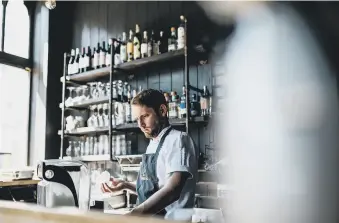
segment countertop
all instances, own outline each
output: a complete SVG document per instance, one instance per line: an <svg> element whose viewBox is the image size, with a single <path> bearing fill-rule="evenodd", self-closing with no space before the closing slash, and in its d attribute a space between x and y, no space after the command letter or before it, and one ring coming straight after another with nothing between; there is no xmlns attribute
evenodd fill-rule
<svg viewBox="0 0 339 223"><path fill-rule="evenodd" d="M4 187L19 186L35 185L37 184L41 181L37 179L29 179L27 180L22 180L6 181L1 181L0 179L0 187Z"/></svg>
<svg viewBox="0 0 339 223"><path fill-rule="evenodd" d="M46 208L40 207L36 205L19 202L14 202L0 201L0 223L9 223L13 222L18 223L43 223L47 222L60 223L91 223L95 222L106 223L136 223L134 222L143 223L165 223L176 222L161 220L156 218L150 217L125 216L123 215L113 215L96 212L87 212L74 208Z"/></svg>

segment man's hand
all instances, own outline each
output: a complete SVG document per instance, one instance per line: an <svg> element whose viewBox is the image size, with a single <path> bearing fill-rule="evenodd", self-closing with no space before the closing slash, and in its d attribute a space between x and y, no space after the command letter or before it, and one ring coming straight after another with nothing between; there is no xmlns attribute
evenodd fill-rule
<svg viewBox="0 0 339 223"><path fill-rule="evenodd" d="M135 184L131 182L127 182L123 180L113 179L111 181L113 186L109 186L107 183L103 183L101 186L101 189L103 193L112 193L119 192L123 190L127 190L132 193L135 194L136 194L136 186Z"/></svg>
<svg viewBox="0 0 339 223"><path fill-rule="evenodd" d="M127 187L126 182L122 180L118 180L112 179L111 181L113 186L109 186L107 183L103 183L101 186L101 188L102 192L107 193L112 193L121 191L125 189L127 189Z"/></svg>

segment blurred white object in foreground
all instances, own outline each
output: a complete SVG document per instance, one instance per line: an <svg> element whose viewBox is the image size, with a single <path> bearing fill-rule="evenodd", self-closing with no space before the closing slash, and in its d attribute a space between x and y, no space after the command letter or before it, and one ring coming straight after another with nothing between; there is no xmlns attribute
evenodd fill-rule
<svg viewBox="0 0 339 223"><path fill-rule="evenodd" d="M230 41L224 60L224 79L227 86L227 96L224 100L223 114L219 118L219 148L224 148L229 160L229 178L233 189L229 201L225 206L227 223L278 223L335 222L337 207L337 153L337 122L338 111L336 78L330 70L321 48L313 36L310 29L297 13L285 5L268 3L254 4L247 2L235 2L234 5L247 4L244 8L236 8L232 15L236 22L236 30ZM222 6L209 8L209 13L213 14L213 10L223 10ZM218 2L232 7L233 2Z"/></svg>

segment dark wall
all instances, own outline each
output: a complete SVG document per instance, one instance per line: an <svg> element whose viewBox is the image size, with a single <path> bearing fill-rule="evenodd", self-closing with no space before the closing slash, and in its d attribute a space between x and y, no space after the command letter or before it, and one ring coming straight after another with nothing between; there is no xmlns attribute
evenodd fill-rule
<svg viewBox="0 0 339 223"><path fill-rule="evenodd" d="M63 54L71 47L72 33L73 26L72 22L74 15L74 8L75 4L72 2L61 2L63 1L57 3L57 7L54 9L49 11L49 30L48 35L49 39L48 68L47 90L46 113L47 113L46 120L46 159L58 158L60 155L60 137L57 131L61 129L61 112L59 105L62 99L62 83L60 82L60 78L63 74Z"/></svg>
<svg viewBox="0 0 339 223"><path fill-rule="evenodd" d="M143 2L139 1L111 2L76 2L73 27L73 38L72 47L77 48L90 46L95 47L99 41L106 41L112 37L119 37L125 31L127 34L130 29L135 30L135 24L139 24L141 31L154 29L157 34L161 30L169 34L171 25L177 27L180 21L180 15L185 15L188 21L188 44L191 45L202 42L202 40L211 39L215 35L219 35L221 29L210 22L203 12L195 2L181 2L153 1ZM184 60L181 65L176 63L170 63L160 68L154 67L134 74L134 79L130 82L135 89L140 86L144 89L149 88L160 89L164 91L174 90L181 94L184 83ZM189 67L190 79L190 84L194 87L202 89L205 84L211 89L212 79L211 71L212 69L210 64L204 65L193 65ZM192 128L191 134L196 144L202 148L211 141L210 138L211 131L203 128Z"/></svg>
<svg viewBox="0 0 339 223"><path fill-rule="evenodd" d="M52 10L46 8L44 2L35 2L33 34L33 44L32 53L33 63L31 87L31 111L30 142L29 161L30 165L34 165L39 160L57 158L59 157L60 141L60 137L57 133L61 125L61 111L58 105L62 98L62 86L60 82L60 78L63 73L63 53L67 51L71 47L72 39L72 21L74 13L74 3L70 2L58 2L56 8Z"/></svg>

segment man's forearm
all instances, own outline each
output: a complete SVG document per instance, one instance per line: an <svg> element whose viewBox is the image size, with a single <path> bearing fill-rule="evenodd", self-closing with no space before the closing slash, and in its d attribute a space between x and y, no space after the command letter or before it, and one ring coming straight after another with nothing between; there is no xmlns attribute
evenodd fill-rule
<svg viewBox="0 0 339 223"><path fill-rule="evenodd" d="M162 188L154 194L147 200L141 204L136 208L135 212L145 214L156 214L175 201L179 199L180 195L180 191L175 190L168 188Z"/></svg>
<svg viewBox="0 0 339 223"><path fill-rule="evenodd" d="M174 173L167 184L155 193L152 196L137 207L135 209L133 212L137 214L139 213L142 214L155 214L162 210L166 207L174 202L179 199L182 190L188 176L187 173Z"/></svg>
<svg viewBox="0 0 339 223"><path fill-rule="evenodd" d="M125 185L125 189L128 190L133 193L136 194L136 184L131 182L125 182L124 185Z"/></svg>

